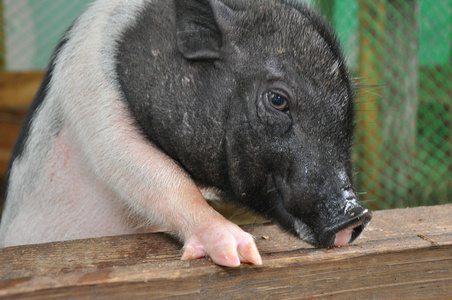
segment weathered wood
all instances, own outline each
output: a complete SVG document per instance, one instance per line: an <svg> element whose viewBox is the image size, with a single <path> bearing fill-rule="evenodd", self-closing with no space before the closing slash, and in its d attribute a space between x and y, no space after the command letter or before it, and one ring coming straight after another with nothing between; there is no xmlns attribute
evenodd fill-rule
<svg viewBox="0 0 452 300"><path fill-rule="evenodd" d="M2 72L0 75L0 186L2 180L5 176L12 149L20 129L21 123L32 100L38 89L45 72L10 73L8 72Z"/></svg>
<svg viewBox="0 0 452 300"><path fill-rule="evenodd" d="M121 236L13 247L0 249L0 297L15 299L93 298L100 299L156 298L179 296L185 298L282 298L319 297L353 298L360 297L444 298L452 296L452 205L392 210L375 212L372 223L357 242L350 246L331 249L316 249L282 231L272 224L262 224L245 228L255 236L264 261L263 266L244 265L235 269L216 266L206 258L190 262L180 261L180 244L164 233Z"/></svg>
<svg viewBox="0 0 452 300"><path fill-rule="evenodd" d="M22 121L25 115L26 110L14 109L0 109L0 174L0 184L6 173L12 150L20 130Z"/></svg>
<svg viewBox="0 0 452 300"><path fill-rule="evenodd" d="M44 74L41 70L36 72L28 72L18 73L4 72L0 73L0 109L23 108L27 108L31 102L41 83Z"/></svg>
<svg viewBox="0 0 452 300"><path fill-rule="evenodd" d="M356 183L360 190L367 193L362 197L366 200L373 199L381 199L378 194L382 191L379 178L384 164L381 159L382 145L380 107L381 98L379 95L381 91L379 87L383 84L381 64L385 54L384 49L382 46L385 37L384 26L386 15L386 4L387 0L357 0L359 6L358 13L359 29L358 27L359 46L358 79L357 84L361 86L356 98L356 117L357 123L356 130L356 136L357 140L355 152L355 164L359 171L356 175ZM374 209L385 201L372 201L368 204Z"/></svg>

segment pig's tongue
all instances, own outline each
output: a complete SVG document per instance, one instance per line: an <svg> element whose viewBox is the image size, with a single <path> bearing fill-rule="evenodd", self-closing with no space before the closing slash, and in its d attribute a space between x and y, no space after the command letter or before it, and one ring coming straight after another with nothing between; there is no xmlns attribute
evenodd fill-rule
<svg viewBox="0 0 452 300"><path fill-rule="evenodd" d="M355 225L344 229L338 232L336 235L334 243L334 246L344 246L348 244L351 238L354 227L355 228L360 225Z"/></svg>

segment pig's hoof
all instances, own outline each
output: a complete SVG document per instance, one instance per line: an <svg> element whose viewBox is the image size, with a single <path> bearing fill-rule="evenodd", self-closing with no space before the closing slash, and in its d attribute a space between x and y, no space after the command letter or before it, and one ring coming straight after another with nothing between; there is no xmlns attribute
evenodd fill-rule
<svg viewBox="0 0 452 300"><path fill-rule="evenodd" d="M238 267L241 262L246 263L250 263L258 265L262 264L261 257L252 236L242 230L237 226L231 223L228 231L222 228L218 231L213 229L209 230L209 229L202 230L198 233L188 238L183 250L182 260L191 260L201 258L207 255L211 258L213 262L219 265L230 267Z"/></svg>

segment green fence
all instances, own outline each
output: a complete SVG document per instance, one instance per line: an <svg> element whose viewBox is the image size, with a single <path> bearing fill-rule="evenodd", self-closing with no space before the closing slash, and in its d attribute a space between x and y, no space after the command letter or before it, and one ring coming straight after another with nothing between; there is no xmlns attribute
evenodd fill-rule
<svg viewBox="0 0 452 300"><path fill-rule="evenodd" d="M357 84L357 127L354 156L357 186L363 200L373 209L439 204L452 202L452 27L452 0L310 0L310 4L318 6L336 28L346 55L348 64ZM53 48L65 30L90 0L57 1L53 0L3 0L3 28L5 39L0 38L0 59L8 71L39 69L45 68Z"/></svg>
<svg viewBox="0 0 452 300"><path fill-rule="evenodd" d="M318 0L317 3L337 29L347 56L352 73L359 85L357 93L357 131L354 158L357 170L356 178L361 197L371 208L386 208L438 204L452 202L452 53L452 0Z"/></svg>
<svg viewBox="0 0 452 300"><path fill-rule="evenodd" d="M5 39L0 44L3 44L5 51L1 57L4 59L3 64L6 69L10 71L20 71L37 70L46 68L53 50L59 40L70 25L80 14L88 3L92 2L92 0L0 0L2 3L3 28Z"/></svg>

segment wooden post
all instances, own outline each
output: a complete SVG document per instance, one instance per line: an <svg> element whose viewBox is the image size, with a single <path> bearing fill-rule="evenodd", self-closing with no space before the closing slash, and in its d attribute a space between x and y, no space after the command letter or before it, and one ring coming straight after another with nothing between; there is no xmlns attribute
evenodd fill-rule
<svg viewBox="0 0 452 300"><path fill-rule="evenodd" d="M375 212L373 220L361 237L353 244L345 247L329 249L315 249L271 224L265 224L245 227L255 238L263 259L263 266L242 265L238 268L226 268L215 265L206 258L188 262L180 260L180 244L164 233L130 235L12 247L0 249L0 298L15 299L64 299L71 298L88 299L142 299L172 297L184 299L203 299L270 298L277 299L310 298L359 299L380 298L423 299L429 298L446 299L452 295L452 204L440 206L400 209Z"/></svg>
<svg viewBox="0 0 452 300"><path fill-rule="evenodd" d="M385 17L385 4L386 0L358 0L359 8L358 16L360 25L359 28L359 64L358 84L360 85L357 97L357 111L356 115L357 121L357 141L355 155L355 159L358 170L356 178L357 186L361 189L357 192L364 192L363 200L367 202L371 208L377 207L381 202L379 198L379 191L382 189L379 182L381 170L384 167L381 158L381 140L380 119L379 117L381 93L380 87L383 83L382 78L381 62L383 58L384 50L383 46Z"/></svg>

